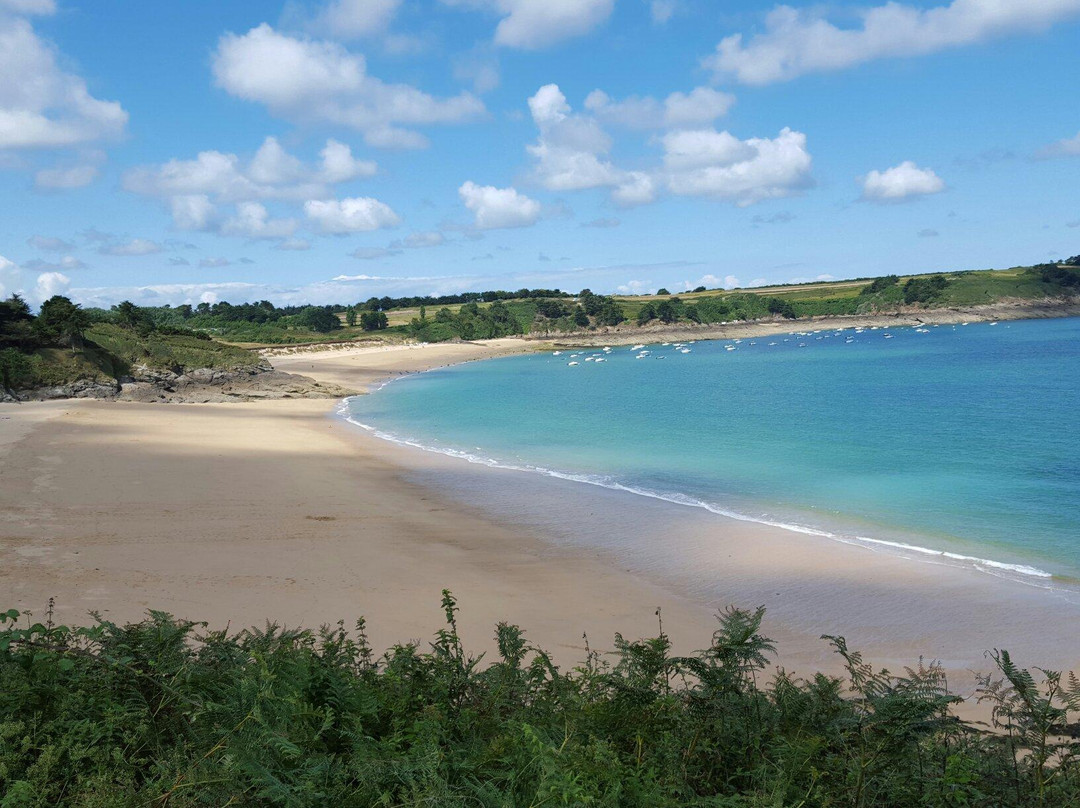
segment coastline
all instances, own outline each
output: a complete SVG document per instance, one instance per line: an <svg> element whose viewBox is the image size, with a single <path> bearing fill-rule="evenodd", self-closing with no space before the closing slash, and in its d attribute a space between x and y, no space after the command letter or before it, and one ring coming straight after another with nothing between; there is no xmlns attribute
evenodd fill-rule
<svg viewBox="0 0 1080 808"><path fill-rule="evenodd" d="M151 607L236 628L270 619L297 626L366 616L376 648L429 635L439 625L438 590L450 587L461 600L463 633L471 650L488 650L496 620L516 621L563 665L582 661L584 632L594 647L608 648L616 630L629 637L654 635L657 605L679 652L704 646L712 632L714 611L730 604L769 607L765 630L779 644L779 663L801 674L838 668L819 634L843 634L876 665L914 665L920 656L940 657L959 687L971 687L970 669L986 669L981 653L992 647L1008 647L1023 664L1077 668L1077 607L1043 592L965 572L749 524L629 494L473 465L386 443L332 416L336 400L282 400L235 404L163 405L72 401L0 406L0 588L16 601L0 604L41 611L49 595L58 597L58 619L79 623L95 608L109 619L133 619ZM491 342L300 352L274 357L275 368L355 389L437 366L539 349L535 340L510 339Z"/></svg>

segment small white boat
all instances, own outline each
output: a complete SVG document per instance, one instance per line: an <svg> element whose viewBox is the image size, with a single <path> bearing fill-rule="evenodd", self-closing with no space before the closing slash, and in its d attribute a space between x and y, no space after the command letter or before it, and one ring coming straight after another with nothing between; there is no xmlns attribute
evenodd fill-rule
<svg viewBox="0 0 1080 808"><path fill-rule="evenodd" d="M562 352L560 351L554 351L552 355L555 356L560 356Z"/></svg>
<svg viewBox="0 0 1080 808"><path fill-rule="evenodd" d="M572 361L568 363L568 366L576 366L580 364L576 361Z"/></svg>
<svg viewBox="0 0 1080 808"><path fill-rule="evenodd" d="M597 364L598 363L604 362L607 360L604 358L598 358L595 360Z"/></svg>
<svg viewBox="0 0 1080 808"><path fill-rule="evenodd" d="M691 349L687 348L681 348L679 352L683 354L687 354L691 352Z"/></svg>
<svg viewBox="0 0 1080 808"><path fill-rule="evenodd" d="M631 350L639 350L645 348L645 344L639 344L632 346Z"/></svg>
<svg viewBox="0 0 1080 808"><path fill-rule="evenodd" d="M594 357L592 357L590 356L585 359L586 362L590 362L594 361Z"/></svg>

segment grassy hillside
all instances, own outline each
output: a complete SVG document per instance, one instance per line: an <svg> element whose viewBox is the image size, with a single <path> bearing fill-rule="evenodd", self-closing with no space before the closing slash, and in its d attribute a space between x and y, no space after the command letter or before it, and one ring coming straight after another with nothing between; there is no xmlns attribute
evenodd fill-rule
<svg viewBox="0 0 1080 808"><path fill-rule="evenodd" d="M82 381L110 384L123 377L140 374L142 368L178 373L203 368L230 370L257 365L261 358L247 350L215 341L199 334L188 335L153 332L145 334L111 323L98 322L91 325L83 332L76 347L52 345L30 345L22 349L0 347L0 382L14 390L60 386Z"/></svg>
<svg viewBox="0 0 1080 808"><path fill-rule="evenodd" d="M498 653L484 661L466 652L458 635L456 603L444 592L446 623L429 644L398 644L381 657L368 645L362 620L355 629L287 630L272 626L229 634L153 612L143 623L121 626L106 622L78 630L30 620L14 610L0 613L0 804L5 808L194 808L198 806L524 808L547 806L749 808L1055 808L1080 804L1080 773L1074 741L1080 684L1053 672L1020 670L1003 651L987 660L998 669L977 692L993 711L994 732L960 721L949 713L955 701L940 667L918 663L898 675L872 668L840 638L828 637L847 673L841 679L814 673L802 679L775 667L772 642L760 633L763 611L727 610L694 656L674 657L666 634L631 642L617 635L613 655L590 653L573 670L561 670L514 625L496 626Z"/></svg>

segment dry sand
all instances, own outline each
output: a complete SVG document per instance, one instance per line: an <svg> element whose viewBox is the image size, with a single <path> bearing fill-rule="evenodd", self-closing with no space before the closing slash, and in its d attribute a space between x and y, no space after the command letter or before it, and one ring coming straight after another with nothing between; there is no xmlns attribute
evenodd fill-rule
<svg viewBox="0 0 1080 808"><path fill-rule="evenodd" d="M461 601L463 633L474 648L487 648L497 620L523 624L531 638L556 651L564 662L579 661L582 633L609 641L616 629L637 637L653 631L655 606L663 604L667 621L693 645L712 630L709 612L696 603L581 552L558 552L532 535L403 480L394 456L405 451L368 437L333 415L334 401L288 400L231 404L169 405L82 401L0 405L0 604L42 612L49 596L56 596L59 620L84 623L93 609L114 620L138 619L150 607L233 628L271 620L308 626L365 615L376 646L429 637L441 622L440 590L449 587ZM519 341L508 344L458 345L293 356L274 361L285 369L357 387L387 375L520 349Z"/></svg>
<svg viewBox="0 0 1080 808"><path fill-rule="evenodd" d="M440 589L449 587L461 601L463 634L472 648L487 650L497 620L516 622L565 664L580 661L585 631L594 646L608 647L616 630L634 638L654 633L657 605L678 650L690 651L707 643L718 606L770 604L769 633L780 642L784 664L802 670L831 663L817 635L840 632L889 667L916 662L919 653L943 657L956 672L979 666L982 649L1017 641L1027 662L1071 666L1080 643L1079 607L1036 590L992 579L982 573L944 568L708 515L618 492L590 492L587 503L578 484L478 467L379 441L333 416L334 401L285 400L231 404L171 405L73 401L0 406L0 607L40 610L55 595L61 620L82 622L93 609L116 621L136 619L150 607L233 628L270 620L307 626L365 615L376 647L429 636L441 621ZM536 342L502 340L487 343L300 352L273 357L276 368L359 389L399 373L537 348ZM517 518L499 509L500 491L534 498L544 518ZM466 481L487 494L468 498L449 496L440 480ZM588 527L594 511L626 514L613 531ZM600 541L578 540L575 530L554 530L558 513Z"/></svg>

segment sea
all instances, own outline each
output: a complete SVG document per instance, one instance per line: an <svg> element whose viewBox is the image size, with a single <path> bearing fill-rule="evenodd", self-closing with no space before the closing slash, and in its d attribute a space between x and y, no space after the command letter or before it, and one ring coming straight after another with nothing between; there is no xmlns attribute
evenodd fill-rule
<svg viewBox="0 0 1080 808"><path fill-rule="evenodd" d="M1080 318L910 327L800 331L763 337L567 349L468 363L401 377L366 395L345 400L341 415L380 438L478 464L607 488L739 520L769 524L814 541L827 539L896 553L912 560L961 566L1035 586L1076 589L1080 576Z"/></svg>

